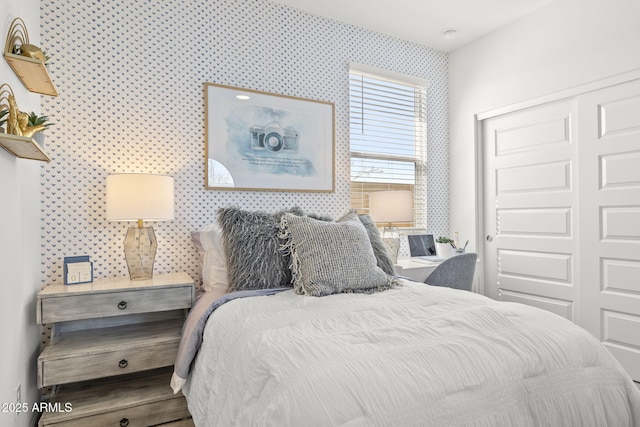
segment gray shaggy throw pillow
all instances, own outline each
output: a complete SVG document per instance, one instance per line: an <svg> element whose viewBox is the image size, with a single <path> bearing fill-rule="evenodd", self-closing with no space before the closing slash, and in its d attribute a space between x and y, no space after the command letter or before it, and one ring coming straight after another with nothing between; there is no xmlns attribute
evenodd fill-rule
<svg viewBox="0 0 640 427"><path fill-rule="evenodd" d="M395 275L395 270L393 261L391 259L385 246L379 231L376 225L370 216L365 214L360 214L358 217L360 221L364 226L367 231L372 248L377 261L377 266L381 268L386 273L390 275Z"/></svg>
<svg viewBox="0 0 640 427"><path fill-rule="evenodd" d="M227 271L229 286L229 291L276 288L292 286L292 279L289 267L290 259L279 250L282 242L278 235L281 216L287 211L296 215L303 215L302 210L296 207L273 214L256 211L248 211L232 207L219 209L217 219L222 232L222 236L227 264Z"/></svg>

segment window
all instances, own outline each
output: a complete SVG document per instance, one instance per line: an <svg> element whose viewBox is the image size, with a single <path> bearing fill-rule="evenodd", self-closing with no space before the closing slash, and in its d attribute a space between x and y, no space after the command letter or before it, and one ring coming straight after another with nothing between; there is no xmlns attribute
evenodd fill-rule
<svg viewBox="0 0 640 427"><path fill-rule="evenodd" d="M351 207L362 213L368 213L368 194L373 191L392 190L411 190L414 195L414 223L395 224L399 226L426 227L426 81L408 76L403 76L359 65L350 64L350 138L351 160Z"/></svg>

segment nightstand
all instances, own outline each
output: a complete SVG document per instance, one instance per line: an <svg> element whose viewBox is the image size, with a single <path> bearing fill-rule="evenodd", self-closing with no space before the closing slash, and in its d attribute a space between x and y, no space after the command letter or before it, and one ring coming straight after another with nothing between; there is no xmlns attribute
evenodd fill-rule
<svg viewBox="0 0 640 427"><path fill-rule="evenodd" d="M52 386L52 407L61 410L43 413L39 425L60 427L87 426L97 427L103 425L127 427L156 425L176 422L168 425L193 425L183 395L173 395L169 384L185 317L195 298L194 282L186 273L156 274L152 280L131 281L127 278L97 279L92 283L77 285L52 285L42 290L37 296L37 323L52 325L51 339L38 358L37 381L40 388Z"/></svg>

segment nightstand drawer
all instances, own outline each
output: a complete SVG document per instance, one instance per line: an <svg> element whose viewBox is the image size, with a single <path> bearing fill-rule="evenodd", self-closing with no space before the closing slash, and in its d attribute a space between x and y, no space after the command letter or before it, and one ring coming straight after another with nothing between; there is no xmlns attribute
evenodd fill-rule
<svg viewBox="0 0 640 427"><path fill-rule="evenodd" d="M115 427L119 426L134 427L143 427L154 425L161 424L182 418L190 417L185 398L181 395L174 398L170 399L123 409L119 409L102 414L58 422L49 422L45 419L40 425L42 426L61 427Z"/></svg>
<svg viewBox="0 0 640 427"><path fill-rule="evenodd" d="M105 317L188 308L192 305L192 286L183 286L181 287L170 287L159 289L142 289L102 293L91 293L59 296L41 299L41 323L47 323Z"/></svg>
<svg viewBox="0 0 640 427"><path fill-rule="evenodd" d="M181 337L182 319L173 319L164 321L79 331L73 332L54 338L52 344L46 347L38 358L38 386L42 387L135 372L173 365Z"/></svg>
<svg viewBox="0 0 640 427"><path fill-rule="evenodd" d="M42 371L42 387L58 384L63 384L124 374L153 369L172 365L175 361L179 343L173 343L157 344L153 346L128 350L74 357L66 359L44 361L41 367Z"/></svg>
<svg viewBox="0 0 640 427"><path fill-rule="evenodd" d="M190 416L184 396L180 394L174 395L169 385L172 369L168 368L149 372L90 381L60 386L52 403L64 408L65 404L70 405L72 410L68 412L44 412L38 426L77 427L97 427L101 426L118 427L121 421L129 427L154 425L181 420Z"/></svg>

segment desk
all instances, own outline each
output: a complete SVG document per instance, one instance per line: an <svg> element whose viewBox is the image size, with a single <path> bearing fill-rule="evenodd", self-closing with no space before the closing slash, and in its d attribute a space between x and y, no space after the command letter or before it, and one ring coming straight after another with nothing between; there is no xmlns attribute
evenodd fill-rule
<svg viewBox="0 0 640 427"><path fill-rule="evenodd" d="M415 281L423 282L441 262L432 262L408 258L400 258L395 265L396 275L403 276Z"/></svg>

